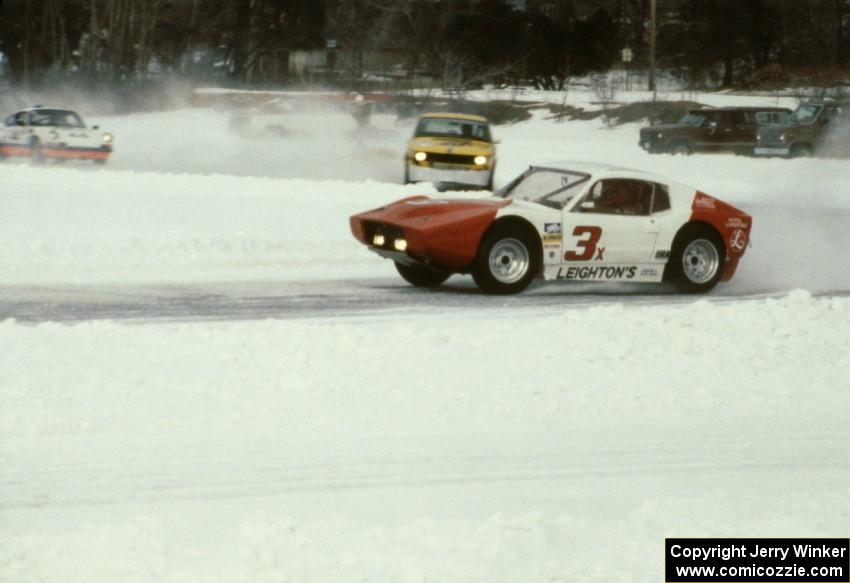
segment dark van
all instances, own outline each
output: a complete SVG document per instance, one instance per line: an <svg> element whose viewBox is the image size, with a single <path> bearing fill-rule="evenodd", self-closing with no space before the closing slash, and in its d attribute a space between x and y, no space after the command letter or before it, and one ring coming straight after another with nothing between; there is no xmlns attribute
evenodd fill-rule
<svg viewBox="0 0 850 583"><path fill-rule="evenodd" d="M648 126L640 129L640 147L651 153L690 154L696 152L726 152L753 155L758 131L760 127L781 123L792 113L788 108L772 107L726 107L696 109L689 111L677 124Z"/></svg>

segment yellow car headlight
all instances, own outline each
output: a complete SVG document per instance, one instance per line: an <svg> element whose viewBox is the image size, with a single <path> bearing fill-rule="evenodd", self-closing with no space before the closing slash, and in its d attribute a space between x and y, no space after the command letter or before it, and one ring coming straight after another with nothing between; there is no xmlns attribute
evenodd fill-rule
<svg viewBox="0 0 850 583"><path fill-rule="evenodd" d="M414 159L419 162L423 162L427 159L427 155L425 152L417 151L414 155Z"/></svg>
<svg viewBox="0 0 850 583"><path fill-rule="evenodd" d="M479 155L474 158L474 163L477 165L482 166L487 164L488 158L485 156Z"/></svg>

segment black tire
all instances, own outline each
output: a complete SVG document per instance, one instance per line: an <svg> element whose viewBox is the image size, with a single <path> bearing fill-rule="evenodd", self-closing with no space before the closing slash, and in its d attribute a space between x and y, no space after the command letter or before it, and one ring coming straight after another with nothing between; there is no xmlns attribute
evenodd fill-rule
<svg viewBox="0 0 850 583"><path fill-rule="evenodd" d="M672 284L681 292L693 294L706 293L715 287L719 281L725 268L726 250L724 243L715 230L705 225L693 224L684 227L675 238L670 259L665 270L665 280Z"/></svg>
<svg viewBox="0 0 850 583"><path fill-rule="evenodd" d="M811 158L814 154L813 150L811 146L807 144L797 144L792 147L790 154L792 158Z"/></svg>
<svg viewBox="0 0 850 583"><path fill-rule="evenodd" d="M418 287L431 288L439 286L449 278L451 274L447 272L435 270L425 266L417 265L406 265L396 262L395 265L398 272L402 277L406 281L412 285Z"/></svg>
<svg viewBox="0 0 850 583"><path fill-rule="evenodd" d="M542 259L541 245L538 236L530 227L526 228L516 222L494 226L483 238L473 265L472 274L476 284L484 293L503 295L516 294L525 290L540 271Z"/></svg>
<svg viewBox="0 0 850 583"><path fill-rule="evenodd" d="M691 145L687 142L683 141L678 141L671 144L670 153L674 155L690 155L693 153L693 149Z"/></svg>

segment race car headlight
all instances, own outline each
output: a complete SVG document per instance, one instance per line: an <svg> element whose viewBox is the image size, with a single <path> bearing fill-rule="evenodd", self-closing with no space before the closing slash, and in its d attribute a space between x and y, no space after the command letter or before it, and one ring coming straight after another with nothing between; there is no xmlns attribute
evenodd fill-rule
<svg viewBox="0 0 850 583"><path fill-rule="evenodd" d="M786 133L785 135L784 133L779 136L779 140L784 143L785 141L786 143L787 138Z"/></svg>
<svg viewBox="0 0 850 583"><path fill-rule="evenodd" d="M384 235L380 234L375 234L372 240L373 245L377 247L382 247L385 243L385 239Z"/></svg>
<svg viewBox="0 0 850 583"><path fill-rule="evenodd" d="M663 138L663 134L662 132L658 132L656 135L656 138L660 140L661 139Z"/></svg>
<svg viewBox="0 0 850 583"><path fill-rule="evenodd" d="M55 130L51 130L48 135L48 139L52 141L58 140L59 138L59 134Z"/></svg>
<svg viewBox="0 0 850 583"><path fill-rule="evenodd" d="M103 143L107 144L111 144L113 140L113 135L109 133L104 133L102 137L103 141Z"/></svg>
<svg viewBox="0 0 850 583"><path fill-rule="evenodd" d="M405 239L396 239L394 242L394 247L397 251L401 252L405 252L407 248L407 243Z"/></svg>
<svg viewBox="0 0 850 583"><path fill-rule="evenodd" d="M414 159L419 162L424 162L427 158L427 154L424 152L419 151L414 154Z"/></svg>
<svg viewBox="0 0 850 583"><path fill-rule="evenodd" d="M481 166L486 165L488 160L486 156L479 156L481 155L474 157L474 163L477 165Z"/></svg>

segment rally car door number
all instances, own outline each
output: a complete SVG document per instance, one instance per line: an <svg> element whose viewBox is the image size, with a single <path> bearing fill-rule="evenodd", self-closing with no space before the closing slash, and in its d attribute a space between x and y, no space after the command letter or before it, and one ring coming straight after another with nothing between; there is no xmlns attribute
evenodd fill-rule
<svg viewBox="0 0 850 583"><path fill-rule="evenodd" d="M577 226L573 231L572 235L579 238L576 244L577 249L567 251L564 257L566 261L590 261L594 259L602 260L604 252L604 248L597 248L603 232L601 227L595 226Z"/></svg>

